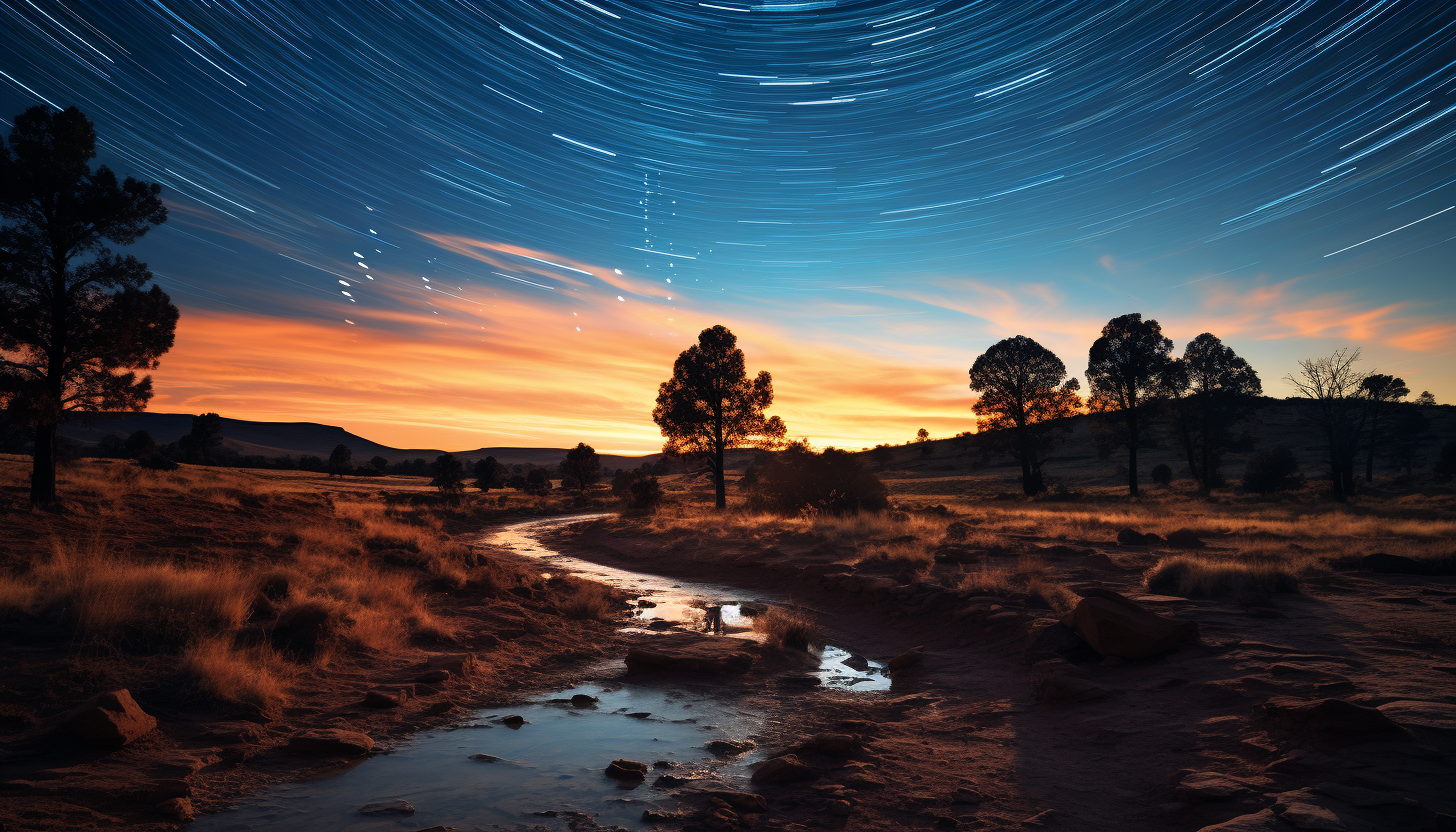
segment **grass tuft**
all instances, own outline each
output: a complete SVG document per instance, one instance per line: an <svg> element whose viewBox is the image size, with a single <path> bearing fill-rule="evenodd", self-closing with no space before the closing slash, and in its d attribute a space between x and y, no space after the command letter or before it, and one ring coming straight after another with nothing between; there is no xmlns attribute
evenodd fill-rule
<svg viewBox="0 0 1456 832"><path fill-rule="evenodd" d="M1289 564L1274 560L1261 558L1249 560L1217 559L1181 555L1162 559L1145 575L1145 585L1150 592L1193 598L1217 599L1258 597L1275 593L1298 593L1299 581Z"/></svg>
<svg viewBox="0 0 1456 832"><path fill-rule="evenodd" d="M790 649L807 650L812 646L821 646L824 642L814 617L807 612L779 607L769 607L753 619L753 630L765 636L765 642L771 645Z"/></svg>

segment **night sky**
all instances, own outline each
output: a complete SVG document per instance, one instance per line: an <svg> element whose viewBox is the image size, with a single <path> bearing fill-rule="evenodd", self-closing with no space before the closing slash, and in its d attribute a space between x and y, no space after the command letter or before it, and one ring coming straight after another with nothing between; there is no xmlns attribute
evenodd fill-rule
<svg viewBox="0 0 1456 832"><path fill-rule="evenodd" d="M162 185L172 218L134 248L183 312L176 347L163 361L151 410L335 423L394 446L571 445L646 453L660 446L650 406L676 355L706 326L722 322L738 333L751 371L771 370L789 435L843 448L909 440L920 426L941 437L972 428L966 369L996 339L1023 333L1050 347L1081 377L1090 344L1109 317L1133 311L1158 319L1178 347L1210 330L1255 365L1269 394L1283 396L1296 360L1359 345L1365 369L1393 373L1446 403L1456 398L1456 2L1347 2L702 2L583 0L289 3L259 0L3 1L0 11L0 117L37 104L78 105L96 124L104 164Z"/></svg>

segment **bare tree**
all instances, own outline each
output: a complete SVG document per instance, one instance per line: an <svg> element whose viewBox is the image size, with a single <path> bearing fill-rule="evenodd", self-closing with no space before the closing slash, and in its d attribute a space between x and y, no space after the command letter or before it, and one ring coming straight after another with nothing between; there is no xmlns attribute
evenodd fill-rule
<svg viewBox="0 0 1456 832"><path fill-rule="evenodd" d="M1305 410L1306 419L1323 433L1327 442L1332 484L1331 493L1336 500L1344 500L1353 494L1355 460L1366 432L1369 410L1359 399L1362 386L1368 376L1353 367L1360 359L1360 350L1356 348L1341 348L1329 356L1300 360L1298 373L1285 377L1301 395L1310 400L1311 406Z"/></svg>

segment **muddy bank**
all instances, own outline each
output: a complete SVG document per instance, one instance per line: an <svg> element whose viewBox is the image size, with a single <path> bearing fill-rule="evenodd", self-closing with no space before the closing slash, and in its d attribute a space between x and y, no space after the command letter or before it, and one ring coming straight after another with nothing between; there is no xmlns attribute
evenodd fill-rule
<svg viewBox="0 0 1456 832"><path fill-rule="evenodd" d="M1133 659L1098 652L1059 622L1061 616L1027 593L986 594L947 586L943 577L963 571L940 567L912 583L873 563L855 564L831 540L799 532L726 539L720 535L653 529L645 521L603 520L556 532L547 539L561 551L611 566L776 590L817 611L825 632L882 660L923 643L921 666L897 676L890 698L844 702L825 690L786 704L806 736L818 731L852 732L862 746L841 761L816 760L817 776L791 785L762 785L768 828L1052 828L1126 830L1273 829L1449 829L1456 823L1456 802L1448 789L1456 762L1456 701L1449 692L1456 655L1445 637L1456 587L1451 578L1335 572L1306 582L1300 591L1243 603L1147 595L1140 580L1159 553L1155 547L1019 535L993 550L956 553L956 568L1037 551L1053 580L1080 596L1107 589L1133 598L1154 615L1196 623L1199 637L1164 655Z"/></svg>

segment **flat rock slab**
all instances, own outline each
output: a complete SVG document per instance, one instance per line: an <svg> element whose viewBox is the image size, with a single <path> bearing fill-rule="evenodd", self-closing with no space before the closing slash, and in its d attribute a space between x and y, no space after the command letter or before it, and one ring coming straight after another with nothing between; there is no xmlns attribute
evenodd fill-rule
<svg viewBox="0 0 1456 832"><path fill-rule="evenodd" d="M1198 832L1289 832L1291 827L1280 821L1272 810L1266 809L1259 812L1238 817L1220 824L1202 827Z"/></svg>
<svg viewBox="0 0 1456 832"><path fill-rule="evenodd" d="M1195 638L1198 632L1197 624L1191 621L1170 619L1154 614L1132 600L1108 590L1093 589L1061 620L1100 653L1130 659L1141 659L1166 653Z"/></svg>
<svg viewBox="0 0 1456 832"><path fill-rule="evenodd" d="M748 672L754 660L754 644L741 639L706 636L688 633L657 636L646 643L630 647L626 657L628 672L657 671L715 674Z"/></svg>
<svg viewBox="0 0 1456 832"><path fill-rule="evenodd" d="M370 737L362 733L340 729L319 729L300 733L291 738L287 746L288 753L303 756L361 756L372 752L375 743Z"/></svg>
<svg viewBox="0 0 1456 832"><path fill-rule="evenodd" d="M1378 710L1396 723L1449 732L1456 732L1456 705L1440 702L1413 700L1400 700L1379 706Z"/></svg>

